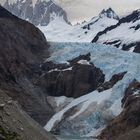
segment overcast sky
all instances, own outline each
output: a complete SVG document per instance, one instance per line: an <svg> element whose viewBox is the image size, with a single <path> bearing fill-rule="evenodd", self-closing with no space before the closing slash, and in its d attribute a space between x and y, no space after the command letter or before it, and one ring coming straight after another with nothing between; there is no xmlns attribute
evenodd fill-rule
<svg viewBox="0 0 140 140"><path fill-rule="evenodd" d="M136 9L140 9L140 0L53 0L55 1L61 5L66 11L68 13L68 17L70 21L81 21L85 19L89 19L99 14L102 9L110 7L114 10L117 14L122 15L126 14ZM0 1L4 1L5 0L0 0ZM12 1L14 0L10 0L8 1ZM35 1L37 0L32 0Z"/></svg>
<svg viewBox="0 0 140 140"><path fill-rule="evenodd" d="M102 9L110 7L118 14L122 16L123 15L128 13L136 9L140 9L140 0L60 0L60 3L68 13L70 19L73 20L82 20L86 18L92 18L92 17L97 15Z"/></svg>

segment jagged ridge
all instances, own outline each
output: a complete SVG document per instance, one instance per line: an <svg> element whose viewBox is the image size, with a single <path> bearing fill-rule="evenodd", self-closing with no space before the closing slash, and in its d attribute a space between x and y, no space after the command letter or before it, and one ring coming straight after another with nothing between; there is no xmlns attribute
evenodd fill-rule
<svg viewBox="0 0 140 140"><path fill-rule="evenodd" d="M117 47L119 47L124 50L128 50L129 51L132 47L132 51L139 53L140 53L139 40L138 33L140 28L139 25L138 21L140 20L140 11L138 10L135 11L127 16L120 19L118 23L115 25L108 27L104 30L100 32L96 35L92 41L92 43L94 42L98 42L106 44L113 45ZM129 33L131 31L132 31L130 35ZM136 36L136 32L137 34L137 39ZM125 27L123 26L125 23ZM131 38L129 38L129 36L131 36ZM120 33L122 32L123 34ZM120 27L120 31L119 29ZM122 31L121 29L122 27ZM118 33L119 31L119 35ZM128 36L128 39L127 37Z"/></svg>
<svg viewBox="0 0 140 140"><path fill-rule="evenodd" d="M19 0L11 4L9 1L10 0L6 0L5 4L4 2L4 7L12 13L21 18L25 20L27 20L37 26L40 25L45 26L49 24L51 20L52 20L58 17L63 19L65 22L69 23L68 21L66 12L59 6L56 4L51 0L47 2L48 1L42 0L37 0L34 6L32 0Z"/></svg>

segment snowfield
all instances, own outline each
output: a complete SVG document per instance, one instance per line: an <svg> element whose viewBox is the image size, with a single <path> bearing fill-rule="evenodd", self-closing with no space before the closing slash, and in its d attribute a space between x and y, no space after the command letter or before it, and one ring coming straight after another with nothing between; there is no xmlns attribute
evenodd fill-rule
<svg viewBox="0 0 140 140"><path fill-rule="evenodd" d="M83 23L83 24L72 26L66 23L63 18L59 17L54 17L56 18L52 21L46 26L38 26L38 27L45 35L48 41L57 42L91 42L94 37L95 37L98 32L102 31L106 28L112 25L113 25L117 24L118 20L111 18L109 18L105 16L101 18L97 17L94 17L91 21ZM87 26L90 25L89 27Z"/></svg>
<svg viewBox="0 0 140 140"><path fill-rule="evenodd" d="M64 63L69 64L68 60L71 60L81 55L89 53L91 54L91 61L94 65L102 70L105 75L106 81L110 80L113 75L116 74L127 71L123 79L118 82L110 89L102 92L94 91L88 94L73 100L66 106L60 111L54 115L46 125L45 128L47 131L51 131L59 123L63 126L69 122L71 125L65 128L68 135L73 134L71 135L77 134L80 136L95 136L99 134L102 129L106 126L106 121L120 114L123 109L121 105L121 101L125 90L131 82L135 79L140 80L140 55L138 54L123 51L108 45L108 46L104 45L88 43L50 43L51 46L49 51L52 56L44 61L52 61L55 63ZM59 122L64 118L64 114L74 107L78 110L71 115L66 117L64 122ZM82 131L77 129L82 125Z"/></svg>
<svg viewBox="0 0 140 140"><path fill-rule="evenodd" d="M132 43L135 43L140 41L140 29L136 30L132 27L135 27L140 24L140 20L139 20L135 22L125 23L122 24L116 28L112 30L107 32L107 33L102 35L101 37L100 35L98 42L101 43L108 42L112 42L118 40L119 40L122 45L124 44L128 45Z"/></svg>

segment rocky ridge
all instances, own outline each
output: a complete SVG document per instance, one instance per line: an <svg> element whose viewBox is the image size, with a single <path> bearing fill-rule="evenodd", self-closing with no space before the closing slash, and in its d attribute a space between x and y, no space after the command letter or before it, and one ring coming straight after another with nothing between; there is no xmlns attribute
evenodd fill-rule
<svg viewBox="0 0 140 140"><path fill-rule="evenodd" d="M65 64L55 64L52 62L47 62L44 64L43 65L43 69L48 72L43 73L43 75L38 81L39 86L44 87L47 93L52 96L63 96L76 98L86 94L96 89L104 82L104 75L102 71L98 68L95 67L94 64L90 63L90 54L86 54L88 55L81 55L78 57L68 62L70 63L69 65Z"/></svg>
<svg viewBox="0 0 140 140"><path fill-rule="evenodd" d="M115 25L108 27L104 30L100 32L96 35L92 41L93 42L104 43L102 44L112 45L116 47L126 51L130 51L138 53L140 53L139 33L140 25L139 27L140 16L140 12L139 10L135 10L130 14L120 19L118 23Z"/></svg>
<svg viewBox="0 0 140 140"><path fill-rule="evenodd" d="M65 11L59 6L52 1L53 0L47 1L43 0L37 0L34 5L34 3L33 0L19 0L12 3L11 4L10 0L6 0L6 1L3 6L12 13L20 18L21 18L28 21L37 26L39 25L41 26L45 26L49 24L50 22L56 18L61 18L66 22L69 24L67 17L67 15Z"/></svg>

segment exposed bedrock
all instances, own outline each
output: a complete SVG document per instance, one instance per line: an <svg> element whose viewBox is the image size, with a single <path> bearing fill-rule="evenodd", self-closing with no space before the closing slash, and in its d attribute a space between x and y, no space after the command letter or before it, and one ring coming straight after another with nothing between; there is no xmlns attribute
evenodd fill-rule
<svg viewBox="0 0 140 140"><path fill-rule="evenodd" d="M0 140L55 140L55 137L54 137L49 133L45 131L42 127L26 114L22 109L19 104L10 97L8 97L6 93L1 90L0 91Z"/></svg>
<svg viewBox="0 0 140 140"><path fill-rule="evenodd" d="M118 81L122 80L124 76L127 72L124 72L120 73L113 75L111 79L108 81L107 81L100 85L101 86L96 89L100 92L101 92L105 90L107 90L113 87Z"/></svg>
<svg viewBox="0 0 140 140"><path fill-rule="evenodd" d="M127 137L124 139L128 138L128 140L133 137L128 137L131 133L134 136L135 140L139 140L137 139L140 138L139 128L137 128L140 124L140 89L140 83L138 81L134 80L129 86L127 89L126 89L124 98L122 100L122 104L124 108L121 114L112 121L102 132L100 136L100 138L104 138L108 140L113 140L119 136L120 138L120 140L125 136ZM138 135L135 135L136 134Z"/></svg>
<svg viewBox="0 0 140 140"><path fill-rule="evenodd" d="M77 58L68 62L71 64L67 65L62 64L58 65L51 63L53 62L48 62L44 65L46 65L46 68L43 69L48 69L49 71L39 79L38 84L39 84L43 87L45 87L46 92L53 96L60 96L75 97L73 98L79 97L88 93L92 91L97 89L104 81L104 75L102 71L98 68L95 67L94 64L90 63L90 54L86 54L88 55L82 55ZM53 67L52 68L48 67L48 64L50 64L49 66Z"/></svg>

